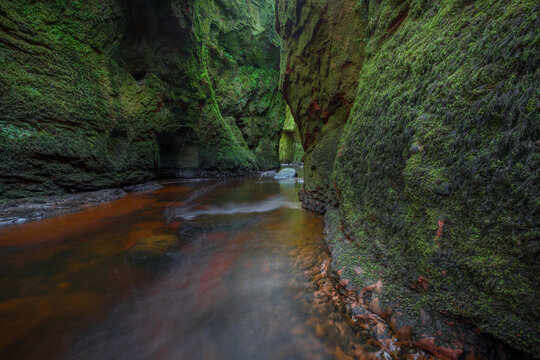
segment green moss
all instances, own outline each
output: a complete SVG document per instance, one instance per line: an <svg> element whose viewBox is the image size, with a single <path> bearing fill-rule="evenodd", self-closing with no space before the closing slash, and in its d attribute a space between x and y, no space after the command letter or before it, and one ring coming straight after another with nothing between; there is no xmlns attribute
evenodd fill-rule
<svg viewBox="0 0 540 360"><path fill-rule="evenodd" d="M404 8L387 2L369 5L367 56L361 72L356 100L340 144L342 155L337 161L334 174L341 200L341 212L344 222L358 238L357 255L368 260L389 265L382 270L383 277L403 287L410 286L420 275L429 277L433 290L427 293L425 299L409 299L410 304L402 303L412 312L419 304L469 317L487 331L528 351L538 346L536 320L528 309L539 307L537 291L540 285L533 273L540 271L538 260L530 251L539 234L537 194L533 189L538 180L539 157L531 141L540 124L536 100L540 79L536 58L527 50L538 46L538 37L533 34L535 5L527 0L506 4L483 1L460 3L448 1L427 6L411 2L408 16L395 33L389 35L387 26ZM437 238L438 220L444 221L442 238ZM449 196L444 196L436 189L446 185ZM454 299L453 303L444 302L449 297Z"/></svg>
<svg viewBox="0 0 540 360"><path fill-rule="evenodd" d="M0 75L0 119L2 123L0 197L46 192L58 193L140 182L153 178L163 167L171 170L171 175L187 164L182 158L184 153L197 154L190 158L189 167L213 170L255 169L259 167L278 166L277 148L284 116L284 105L277 93L278 41L273 26L273 2L265 1L254 5L241 2L233 9L231 4L199 0L190 8L172 8L170 2L143 1L129 8L121 1L69 1L35 2L25 1L0 3L0 60L3 70ZM253 126L247 129L225 119L229 117L254 119ZM253 30L236 45L228 43L247 29ZM239 99L244 99L239 111L232 111L227 104L238 103ZM216 84L222 74L224 79L240 79ZM214 52L220 48L223 56L219 59Z"/></svg>
<svg viewBox="0 0 540 360"><path fill-rule="evenodd" d="M540 84L539 58L535 53L540 41L537 30L539 4L526 0L510 2L472 1L406 1L304 2L279 0L277 4L278 28L284 40L286 58L282 59L282 84L284 93L297 119L302 141L305 147L306 190L326 194L316 199L331 199L334 186L339 199L339 217L331 207L326 219L336 228L343 227L351 240L350 244L336 234L333 251L337 268L346 267L345 273L361 288L381 278L385 286L383 305L399 300L399 310L414 322L420 310L443 311L466 317L486 331L532 353L539 353L537 320L530 310L540 307L538 292L539 253L540 219L537 185L540 162L537 140L540 123L538 99ZM410 291L421 275L429 279L429 291L422 293ZM335 10L342 21L336 24L331 16ZM354 274L354 265L364 269L362 275ZM337 37L341 46L332 46Z"/></svg>

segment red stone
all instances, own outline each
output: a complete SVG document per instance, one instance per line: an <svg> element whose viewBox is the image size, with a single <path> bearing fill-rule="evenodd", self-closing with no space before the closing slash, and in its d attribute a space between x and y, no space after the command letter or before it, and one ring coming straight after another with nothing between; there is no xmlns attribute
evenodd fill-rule
<svg viewBox="0 0 540 360"><path fill-rule="evenodd" d="M443 360L457 360L462 353L463 353L463 349L455 349L443 347L440 347L436 345L433 338L424 338L417 341L413 343L417 347L427 351L438 357Z"/></svg>

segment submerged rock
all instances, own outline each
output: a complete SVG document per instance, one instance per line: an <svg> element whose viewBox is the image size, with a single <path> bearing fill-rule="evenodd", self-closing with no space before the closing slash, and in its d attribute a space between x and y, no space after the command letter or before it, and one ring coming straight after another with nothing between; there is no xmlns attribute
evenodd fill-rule
<svg viewBox="0 0 540 360"><path fill-rule="evenodd" d="M142 258L155 257L160 256L165 254L177 243L177 239L174 235L166 234L156 235L144 238L140 240L130 249L129 253L138 258Z"/></svg>
<svg viewBox="0 0 540 360"><path fill-rule="evenodd" d="M291 168L287 168L280 170L278 174L273 177L276 179L291 179L297 177L297 173L295 169Z"/></svg>

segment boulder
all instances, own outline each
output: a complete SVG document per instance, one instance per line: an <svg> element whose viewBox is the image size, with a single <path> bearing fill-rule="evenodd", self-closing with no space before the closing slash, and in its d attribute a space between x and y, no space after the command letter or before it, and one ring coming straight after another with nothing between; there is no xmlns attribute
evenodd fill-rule
<svg viewBox="0 0 540 360"><path fill-rule="evenodd" d="M273 177L277 176L277 172L274 170L270 170L272 171L265 171L260 173L260 177Z"/></svg>
<svg viewBox="0 0 540 360"><path fill-rule="evenodd" d="M281 169L278 174L274 176L274 178L279 180L282 179L291 179L297 177L297 173L295 169L291 168L283 168L285 169Z"/></svg>

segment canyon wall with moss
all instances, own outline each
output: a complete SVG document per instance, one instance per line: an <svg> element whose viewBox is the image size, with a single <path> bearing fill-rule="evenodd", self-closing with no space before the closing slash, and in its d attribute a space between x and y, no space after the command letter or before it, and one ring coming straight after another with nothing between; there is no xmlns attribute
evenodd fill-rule
<svg viewBox="0 0 540 360"><path fill-rule="evenodd" d="M285 103L277 90L280 52L280 40L274 29L275 22L274 3L269 0L224 2L217 0L150 0L34 1L0 2L0 178L0 198L15 198L38 194L57 194L143 182L159 176L178 176L239 174L278 166L278 145L285 114Z"/></svg>
<svg viewBox="0 0 540 360"><path fill-rule="evenodd" d="M331 177L337 145L353 104L357 82L364 55L364 44L358 40L363 35L362 14L357 9L356 0L334 1L276 1L276 11L278 20L276 27L284 42L281 60L281 89L298 127L304 150L305 193L302 198L309 196L311 200L311 209L321 212L324 205L335 197L331 183Z"/></svg>
<svg viewBox="0 0 540 360"><path fill-rule="evenodd" d="M326 214L328 240L333 256L333 266L349 289L364 295L361 303L400 331L409 334L414 343L443 358L463 357L472 345L462 331L488 334L536 357L540 352L539 310L540 236L540 121L539 4L534 1L430 1L422 0L366 1L276 0L278 30L284 41L281 82L282 91L291 109L306 150L305 187L301 194L305 207Z"/></svg>

